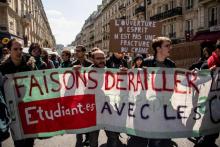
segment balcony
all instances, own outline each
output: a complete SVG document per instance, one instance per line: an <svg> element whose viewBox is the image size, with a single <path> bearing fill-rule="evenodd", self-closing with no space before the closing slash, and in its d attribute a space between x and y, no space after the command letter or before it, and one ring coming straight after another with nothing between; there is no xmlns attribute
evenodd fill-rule
<svg viewBox="0 0 220 147"><path fill-rule="evenodd" d="M145 7L144 6L140 6L135 9L135 13L136 15L140 13L145 13Z"/></svg>
<svg viewBox="0 0 220 147"><path fill-rule="evenodd" d="M162 13L160 13L151 17L150 18L151 21L157 21L169 18L170 17L179 16L177 15L182 15L182 7L178 7L174 8L170 10L166 11Z"/></svg>

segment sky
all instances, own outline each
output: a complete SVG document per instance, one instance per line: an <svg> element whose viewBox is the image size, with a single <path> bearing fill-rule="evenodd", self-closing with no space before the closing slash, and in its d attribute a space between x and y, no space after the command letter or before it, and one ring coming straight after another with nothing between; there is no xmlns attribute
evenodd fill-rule
<svg viewBox="0 0 220 147"><path fill-rule="evenodd" d="M67 45L74 41L76 35L80 32L85 20L86 20L93 11L97 10L97 5L101 4L101 0L42 0L47 17L49 21L52 32L54 34L56 41L57 44L62 44L66 46Z"/></svg>

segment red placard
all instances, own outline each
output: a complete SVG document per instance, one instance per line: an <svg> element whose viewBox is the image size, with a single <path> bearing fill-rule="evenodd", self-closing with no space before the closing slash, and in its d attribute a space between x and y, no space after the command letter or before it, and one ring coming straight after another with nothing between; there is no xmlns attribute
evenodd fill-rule
<svg viewBox="0 0 220 147"><path fill-rule="evenodd" d="M95 99L95 95L79 95L77 96L72 96L50 99L37 101L24 103L24 102L18 104L20 116L24 133L25 134L30 134L46 132L50 132L62 130L70 130L84 128L91 127L96 125L96 112Z"/></svg>

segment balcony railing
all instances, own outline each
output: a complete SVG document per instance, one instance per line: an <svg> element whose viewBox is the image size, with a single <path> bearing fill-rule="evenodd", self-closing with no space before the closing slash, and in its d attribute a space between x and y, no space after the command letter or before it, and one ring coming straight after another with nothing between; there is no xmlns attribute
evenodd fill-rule
<svg viewBox="0 0 220 147"><path fill-rule="evenodd" d="M162 13L160 13L151 17L150 18L151 21L157 21L165 19L171 17L175 16L182 15L182 7L177 7L172 9L171 9Z"/></svg>
<svg viewBox="0 0 220 147"><path fill-rule="evenodd" d="M135 9L135 13L136 15L142 12L145 12L145 7L144 6L140 6Z"/></svg>

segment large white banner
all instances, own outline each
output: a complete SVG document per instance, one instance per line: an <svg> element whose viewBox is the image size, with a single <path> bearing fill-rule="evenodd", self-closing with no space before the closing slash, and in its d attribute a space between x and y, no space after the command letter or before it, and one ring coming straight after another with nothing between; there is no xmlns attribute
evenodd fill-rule
<svg viewBox="0 0 220 147"><path fill-rule="evenodd" d="M27 72L9 75L4 87L7 101L12 118L12 133L15 139L31 137L45 137L68 133L79 133L88 132L99 129L104 129L118 132L122 132L148 138L170 138L187 137L211 134L220 131L220 69L212 73L208 70L204 70L197 73L193 73L187 70L181 69L159 68L152 68L129 70L127 72L114 69L83 68L79 70L68 69L63 69Z"/></svg>

